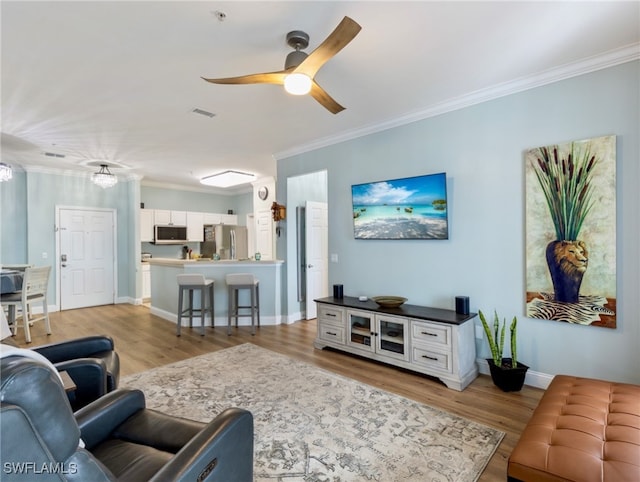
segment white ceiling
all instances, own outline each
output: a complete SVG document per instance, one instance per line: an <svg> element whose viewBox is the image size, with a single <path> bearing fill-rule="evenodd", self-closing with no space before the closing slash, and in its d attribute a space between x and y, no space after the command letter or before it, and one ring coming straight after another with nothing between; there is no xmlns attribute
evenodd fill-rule
<svg viewBox="0 0 640 482"><path fill-rule="evenodd" d="M105 2L1 1L2 74L2 161L19 166L95 172L84 164L94 160L120 163L129 169L115 169L117 174L141 176L144 183L171 184L216 191L198 184L199 178L227 169L253 172L259 177L275 176L276 159L584 72L640 58L640 2L424 2L304 1L257 2L115 1ZM293 97L274 85L213 85L199 77L223 77L280 70L290 49L284 39L289 30L303 30L310 35L309 53L326 37L346 14L363 26L359 35L320 70L315 80L347 110L333 116L310 97ZM212 119L192 113L195 107L217 114ZM45 152L66 155L62 158L47 156ZM215 12L227 14L220 22Z"/></svg>

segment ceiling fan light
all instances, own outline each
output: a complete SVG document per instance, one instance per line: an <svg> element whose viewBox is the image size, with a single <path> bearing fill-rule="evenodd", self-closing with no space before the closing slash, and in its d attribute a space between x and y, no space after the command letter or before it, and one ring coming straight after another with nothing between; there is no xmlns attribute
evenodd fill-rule
<svg viewBox="0 0 640 482"><path fill-rule="evenodd" d="M100 170L92 175L91 179L93 183L99 186L104 189L112 187L118 182L116 176L110 172L107 164L101 164Z"/></svg>
<svg viewBox="0 0 640 482"><path fill-rule="evenodd" d="M12 177L12 167L9 165L4 163L0 163L0 182L8 181L13 178Z"/></svg>
<svg viewBox="0 0 640 482"><path fill-rule="evenodd" d="M300 50L296 50L289 53L286 58L284 68L286 70L298 67L308 56L308 54Z"/></svg>
<svg viewBox="0 0 640 482"><path fill-rule="evenodd" d="M289 75L285 79L284 84L285 90L289 93L293 95L305 95L309 93L311 89L312 83L311 79L307 75L299 73L294 73Z"/></svg>

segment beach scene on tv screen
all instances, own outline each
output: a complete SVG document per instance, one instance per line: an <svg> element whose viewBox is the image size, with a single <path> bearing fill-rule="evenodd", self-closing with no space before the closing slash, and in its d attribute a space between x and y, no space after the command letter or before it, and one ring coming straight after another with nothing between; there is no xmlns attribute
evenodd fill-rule
<svg viewBox="0 0 640 482"><path fill-rule="evenodd" d="M356 239L448 239L448 226L446 184L446 173L429 175L353 185L352 190L354 233Z"/></svg>

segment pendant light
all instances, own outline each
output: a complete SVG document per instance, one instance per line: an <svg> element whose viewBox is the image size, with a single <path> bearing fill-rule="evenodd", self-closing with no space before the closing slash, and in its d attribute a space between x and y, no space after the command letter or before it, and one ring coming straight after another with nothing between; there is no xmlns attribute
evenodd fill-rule
<svg viewBox="0 0 640 482"><path fill-rule="evenodd" d="M0 182L8 181L13 178L12 177L12 167L9 165L5 163L0 162Z"/></svg>
<svg viewBox="0 0 640 482"><path fill-rule="evenodd" d="M107 164L100 164L100 170L92 175L91 179L93 183L103 188L104 189L112 187L118 182L116 176L110 172Z"/></svg>

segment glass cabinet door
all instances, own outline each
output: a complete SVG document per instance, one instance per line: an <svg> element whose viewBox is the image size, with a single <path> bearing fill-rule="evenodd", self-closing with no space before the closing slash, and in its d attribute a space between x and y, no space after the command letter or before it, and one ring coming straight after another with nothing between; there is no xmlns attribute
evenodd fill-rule
<svg viewBox="0 0 640 482"><path fill-rule="evenodd" d="M409 360L408 345L409 333L408 320L394 317L387 317L383 315L376 315L377 329L378 336L376 338L376 350L381 354L404 360Z"/></svg>
<svg viewBox="0 0 640 482"><path fill-rule="evenodd" d="M372 329L374 321L374 313L363 312L352 310L348 310L347 313L349 333L347 343L361 349L365 349L369 351L373 351L375 346L372 342Z"/></svg>

